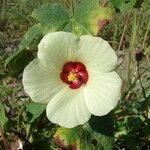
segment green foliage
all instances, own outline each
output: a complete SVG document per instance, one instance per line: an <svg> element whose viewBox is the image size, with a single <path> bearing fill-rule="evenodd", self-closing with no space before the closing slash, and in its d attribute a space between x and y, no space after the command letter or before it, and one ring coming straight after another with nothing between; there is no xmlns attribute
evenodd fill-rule
<svg viewBox="0 0 150 150"><path fill-rule="evenodd" d="M114 125L112 113L110 113L105 116L100 117L92 116L92 117L87 125L85 125L85 127L90 133L93 137L93 138L97 140L97 142L101 145L103 150L111 150L113 149L114 141L114 134L113 136L114 132L113 125Z"/></svg>
<svg viewBox="0 0 150 150"><path fill-rule="evenodd" d="M15 74L15 76L22 72L24 68L32 59L32 53L29 51L24 50L20 50L18 51L6 59L5 64L5 68L9 68L10 73L14 76Z"/></svg>
<svg viewBox="0 0 150 150"><path fill-rule="evenodd" d="M27 49L35 37L37 37L37 35L42 34L42 29L40 24L35 24L37 25L32 26L27 32L24 36L19 46L19 50L22 50Z"/></svg>
<svg viewBox="0 0 150 150"><path fill-rule="evenodd" d="M81 128L77 128L79 127L71 129L61 127L57 129L55 134L54 135L55 143L60 147L68 149L68 148L75 149L81 149L81 142L82 140L80 136Z"/></svg>
<svg viewBox="0 0 150 150"><path fill-rule="evenodd" d="M33 123L32 122L36 120L34 119L37 119L44 111L46 107L46 105L32 102L27 103L25 104L26 110L26 111L30 113L31 115L29 118L29 123Z"/></svg>
<svg viewBox="0 0 150 150"><path fill-rule="evenodd" d="M49 4L50 0L40 0L37 2L34 0L24 0L18 1L14 0L11 2L7 1L7 3L0 2L2 9L0 20L0 37L1 35L0 44L0 71L0 76L2 80L0 80L0 96L4 104L0 103L0 124L10 143L11 143L11 139L15 141L16 137L20 139L24 145L24 149L43 149L47 150L56 149L60 149L60 145L56 142L57 136L61 140L65 147L75 145L82 150L90 150L113 149L114 139L113 134L115 130L115 149L149 149L150 121L148 117L148 110L150 94L149 83L150 82L148 64L149 66L149 27L150 29L149 20L144 18L149 18L149 1L145 1L143 7L142 4L144 0L109 0L114 7L121 13L117 13L115 19L113 17L113 12L110 8L101 6L98 4L98 0L91 1L89 0L82 0L71 8L73 8L72 12L70 8L70 1L64 1L68 4L65 8L60 4L53 3ZM113 125L113 121L110 113L108 116L100 117L96 117L92 116L91 120L83 126L71 129L64 129L54 125L45 117L45 109L46 105L38 104L29 101L29 97L25 95L22 89L22 85L18 76L33 57L40 39L48 32L61 30L73 32L78 35L87 34L96 35L99 29L101 30L101 36L110 42L115 49L117 49L123 35L123 40L121 44L121 50L116 51L119 57L119 63L121 62L117 69L123 80L122 98L114 115L115 125ZM144 99L142 94L136 69L136 63L134 60L134 50L137 48L144 51L146 56L141 63L140 71L143 85L148 100ZM29 29L22 39L18 49L12 55L12 50L17 48L18 42L24 33L29 27ZM126 12L131 12L125 31L123 31L126 19ZM127 62L131 49L132 53L130 63L130 67ZM7 77L11 77L15 74L16 78L10 81ZM113 21L103 29L103 26L111 20ZM132 8L139 8L142 6L142 11L139 9L138 10ZM134 37L134 44L131 41L133 40L129 37ZM135 46L132 49L130 47L131 43ZM2 149L1 143L2 142L0 138L0 149ZM126 76L131 75L127 81ZM31 11L33 11L32 19L31 16ZM131 32L133 28L135 32ZM129 67L129 70L124 69ZM3 64L5 64L5 70ZM55 0L50 1L56 2ZM8 51L10 48L11 52ZM4 108L5 104L6 111Z"/></svg>
<svg viewBox="0 0 150 150"><path fill-rule="evenodd" d="M49 32L54 31L63 30L63 29L69 21L69 15L65 9L65 8L61 6L62 5L55 3L57 4L48 4L42 5L42 6L35 10L34 11L32 15L35 18L39 21L43 29L44 28L48 28Z"/></svg>
<svg viewBox="0 0 150 150"><path fill-rule="evenodd" d="M122 12L127 12L131 10L135 5L137 1L138 0L130 0L129 2L125 2L122 0L109 0L113 5L115 8Z"/></svg>
<svg viewBox="0 0 150 150"><path fill-rule="evenodd" d="M41 149L46 150L51 150L50 145L48 142L48 140L39 140L38 142L34 143L34 149L37 150L43 150ZM26 149L28 149L27 147Z"/></svg>
<svg viewBox="0 0 150 150"><path fill-rule="evenodd" d="M109 21L112 19L112 10L109 8L104 7L100 7L97 0L92 3L92 6L90 0L88 1L82 0L77 7L73 11L76 13L72 16L70 16L66 9L61 5L56 3L52 4L45 4L41 6L33 11L32 16L37 19L39 23L31 27L24 36L19 46L19 50L13 55L8 58L5 63L5 67L9 67L14 72L13 74L17 75L21 72L22 72L24 67L28 64L31 59L29 52L25 52L24 50L29 48L30 45L33 41L39 34L44 35L49 32L55 31L66 30L71 31L78 35L89 34L91 34L96 35L101 28Z"/></svg>
<svg viewBox="0 0 150 150"><path fill-rule="evenodd" d="M103 26L104 21L107 22L111 21L113 17L113 13L112 9L111 9L107 7L103 7L99 5L99 0L96 0L91 3L91 0L82 0L76 8L75 11L75 21L73 22L74 27L73 31L77 34L79 35L88 34L96 35L98 32L105 24Z"/></svg>
<svg viewBox="0 0 150 150"><path fill-rule="evenodd" d="M67 148L84 150L86 147L86 150L111 150L113 149L114 141L114 137L113 120L112 113L108 114L108 115L100 117L92 116L92 117L89 122L84 125L82 129L82 127L78 127L72 128L70 129L61 127L57 129L54 135L54 138L56 145L62 148L67 149Z"/></svg>
<svg viewBox="0 0 150 150"><path fill-rule="evenodd" d="M80 127L70 128L65 128L61 127L57 128L57 129L54 135L54 140L56 145L61 148L65 149L69 149L86 150L84 149L89 150L103 150L103 149L102 145L95 140L95 138L93 141L93 135L92 137L91 133L87 132L88 131L83 129L85 128L83 128L79 126Z"/></svg>
<svg viewBox="0 0 150 150"><path fill-rule="evenodd" d="M5 114L5 110L3 104L0 103L0 125L3 129L4 128L6 123L8 122L8 120Z"/></svg>
<svg viewBox="0 0 150 150"><path fill-rule="evenodd" d="M104 22L102 21L107 21L107 22L111 20L113 15L112 11L110 8L99 6L98 1L98 0L93 2L91 6L91 2L89 1L82 0L73 11L74 11L74 15L73 13L71 17L69 17L69 13L65 10L65 8L58 4L51 4L43 5L34 11L32 15L35 18L39 21L42 27L43 28L48 32L62 30L66 30L66 29L71 31L78 35L87 34L91 34L96 35L103 25L100 25ZM70 29L67 29L67 26L70 26Z"/></svg>
<svg viewBox="0 0 150 150"><path fill-rule="evenodd" d="M29 29L29 30L24 36L19 46L19 50L14 54L9 57L5 62L5 67L9 67L12 71L12 72L14 75L18 75L19 73L23 71L24 67L32 60L32 53L29 51L24 50L27 49L35 37L37 37L37 35L42 34L42 29L40 24L37 24L35 25Z"/></svg>

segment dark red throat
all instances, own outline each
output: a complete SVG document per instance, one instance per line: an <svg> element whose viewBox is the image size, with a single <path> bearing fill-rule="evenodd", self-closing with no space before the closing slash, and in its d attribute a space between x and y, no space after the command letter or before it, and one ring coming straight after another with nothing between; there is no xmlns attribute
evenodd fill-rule
<svg viewBox="0 0 150 150"><path fill-rule="evenodd" d="M86 84L88 80L88 73L86 69L85 65L79 62L68 62L66 63L65 63L62 69L62 73L61 71L60 76L63 82L69 85L69 87L73 89L77 89L81 87L81 85Z"/></svg>

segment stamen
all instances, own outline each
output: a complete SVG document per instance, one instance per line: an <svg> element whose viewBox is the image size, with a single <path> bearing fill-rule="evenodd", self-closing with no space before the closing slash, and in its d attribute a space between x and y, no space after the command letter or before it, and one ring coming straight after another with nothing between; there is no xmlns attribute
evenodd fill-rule
<svg viewBox="0 0 150 150"><path fill-rule="evenodd" d="M68 80L69 82L72 81L77 80L77 75L75 73L71 72L70 72L68 76Z"/></svg>

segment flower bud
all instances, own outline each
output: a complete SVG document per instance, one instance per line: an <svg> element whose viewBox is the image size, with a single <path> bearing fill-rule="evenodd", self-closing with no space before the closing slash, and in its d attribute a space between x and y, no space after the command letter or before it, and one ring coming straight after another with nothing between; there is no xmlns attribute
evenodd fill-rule
<svg viewBox="0 0 150 150"><path fill-rule="evenodd" d="M141 51L137 51L135 54L135 58L137 62L141 61L142 59L143 61L144 53Z"/></svg>

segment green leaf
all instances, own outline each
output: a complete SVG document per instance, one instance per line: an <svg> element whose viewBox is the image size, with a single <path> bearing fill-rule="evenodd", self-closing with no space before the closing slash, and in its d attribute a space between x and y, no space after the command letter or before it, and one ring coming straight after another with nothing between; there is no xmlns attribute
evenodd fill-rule
<svg viewBox="0 0 150 150"><path fill-rule="evenodd" d="M31 43L36 36L40 34L42 34L43 31L40 24L35 24L37 25L32 26L27 32L24 36L19 46L19 50L22 50L28 48Z"/></svg>
<svg viewBox="0 0 150 150"><path fill-rule="evenodd" d="M133 6L136 8L141 8L144 2L144 0L137 0L135 5Z"/></svg>
<svg viewBox="0 0 150 150"><path fill-rule="evenodd" d="M86 146L84 142L81 137L82 133L81 134L82 130L80 127L70 128L66 128L60 127L59 129L58 127L54 135L54 138L56 145L60 147L60 148L69 149L77 149L84 150Z"/></svg>
<svg viewBox="0 0 150 150"><path fill-rule="evenodd" d="M57 128L57 129L54 135L54 139L55 143L59 148L66 149L73 149L86 150L84 149L89 150L103 150L103 146L99 143L94 144L93 141L93 135L92 136L84 129L80 126L79 127L71 128L65 128L61 127ZM91 133L93 134L93 132Z"/></svg>
<svg viewBox="0 0 150 150"><path fill-rule="evenodd" d="M113 148L114 142L114 138L113 121L112 114L110 113L106 115L101 117L93 116L91 118L88 124L84 124L86 125L84 126L90 133L98 142L98 144L101 144L103 148L103 150L112 150Z"/></svg>
<svg viewBox="0 0 150 150"><path fill-rule="evenodd" d="M5 125L8 121L8 119L5 114L5 110L3 104L0 104L0 125L3 129Z"/></svg>
<svg viewBox="0 0 150 150"><path fill-rule="evenodd" d="M120 8L121 12L127 12L131 10L134 6L135 5L137 0L131 0L127 3L123 3Z"/></svg>
<svg viewBox="0 0 150 150"><path fill-rule="evenodd" d="M115 8L120 9L121 5L123 4L123 0L108 0L111 2L109 3L113 3L112 4Z"/></svg>
<svg viewBox="0 0 150 150"><path fill-rule="evenodd" d="M5 60L5 68L8 68L9 70L12 74L12 75L16 75L15 76L22 72L25 67L32 59L32 53L28 51L24 50L20 50L18 51L9 57Z"/></svg>
<svg viewBox="0 0 150 150"><path fill-rule="evenodd" d="M69 17L68 13L65 9L64 7L63 7L59 4L45 4L41 6L33 12L32 16L37 19L40 23L42 27L43 28L47 28L47 31L49 28L49 32L52 31L62 30L66 25L69 21Z"/></svg>
<svg viewBox="0 0 150 150"><path fill-rule="evenodd" d="M49 139L45 140L47 139L41 139L41 140L34 143L34 149L37 150L43 150L41 149L46 150L51 150L49 142Z"/></svg>
<svg viewBox="0 0 150 150"><path fill-rule="evenodd" d="M29 51L24 50L27 49L33 40L36 36L42 33L42 29L40 24L37 24L35 25L29 29L29 30L24 36L19 46L19 50L18 50L12 55L6 59L5 64L5 68L7 68L7 67L12 71L13 75L17 75L21 72L22 72L25 67L32 59L32 53Z"/></svg>
<svg viewBox="0 0 150 150"><path fill-rule="evenodd" d="M111 21L113 17L113 13L112 9L105 7L100 6L99 4L99 0L95 0L91 2L91 0L82 0L79 4L75 10L75 21L73 21L75 33L77 31L79 32L76 34L87 34L92 33L90 34L96 35L100 29L106 24L106 22L107 22ZM104 25L104 20L105 22L105 24Z"/></svg>
<svg viewBox="0 0 150 150"><path fill-rule="evenodd" d="M109 0L113 5L114 7L118 9L122 12L127 12L131 10L135 5L137 1L138 0L130 0L130 1L126 3L122 0Z"/></svg>
<svg viewBox="0 0 150 150"><path fill-rule="evenodd" d="M25 104L26 110L28 112L32 115L30 119L29 118L29 123L31 123L36 119L43 113L46 108L46 106L47 105L38 103L30 102Z"/></svg>

